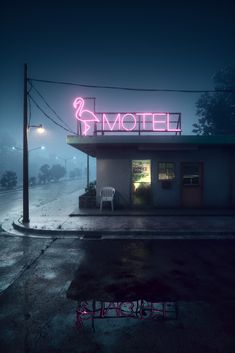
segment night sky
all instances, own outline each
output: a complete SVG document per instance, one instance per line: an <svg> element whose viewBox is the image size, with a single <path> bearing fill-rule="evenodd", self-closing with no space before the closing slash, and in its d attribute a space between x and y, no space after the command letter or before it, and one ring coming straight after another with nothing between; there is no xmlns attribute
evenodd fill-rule
<svg viewBox="0 0 235 353"><path fill-rule="evenodd" d="M0 108L1 130L13 135L18 144L22 146L22 121L23 63L28 63L30 77L90 84L151 88L190 89L213 89L212 77L217 71L230 64L234 64L235 52L235 0L211 1L145 1L138 2L66 1L1 1L0 17L1 34L1 83ZM75 123L72 107L72 102L75 96L96 96L98 111L182 111L183 134L191 134L192 124L196 120L195 111L195 102L199 96L194 94L164 93L149 93L103 90L65 86L59 86L35 83L37 88L61 117L75 129ZM32 124L43 123L47 129L47 133L44 137L30 136L31 147L41 144L47 145L49 153L59 153L63 156L73 156L74 150L65 143L66 132L49 122L36 108L32 106ZM45 107L35 93L32 93L40 104Z"/></svg>

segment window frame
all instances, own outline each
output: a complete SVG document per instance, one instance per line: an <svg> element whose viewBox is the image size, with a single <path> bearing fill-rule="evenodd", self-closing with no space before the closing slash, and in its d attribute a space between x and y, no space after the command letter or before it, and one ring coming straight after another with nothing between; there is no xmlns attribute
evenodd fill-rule
<svg viewBox="0 0 235 353"><path fill-rule="evenodd" d="M158 161L157 168L157 180L161 182L167 181L169 182L173 182L176 178L176 164L175 162L167 161ZM160 164L166 164L164 165L171 164L172 164L173 167L174 177L169 179L160 179L159 175L160 173Z"/></svg>
<svg viewBox="0 0 235 353"><path fill-rule="evenodd" d="M202 185L202 177L203 165L201 161L197 162L197 161L193 162L182 162L181 165L181 182L183 187L201 187ZM193 165L192 164L198 165L199 169L198 182L197 184L192 183L186 184L184 182L184 166L187 165L191 165L189 164Z"/></svg>

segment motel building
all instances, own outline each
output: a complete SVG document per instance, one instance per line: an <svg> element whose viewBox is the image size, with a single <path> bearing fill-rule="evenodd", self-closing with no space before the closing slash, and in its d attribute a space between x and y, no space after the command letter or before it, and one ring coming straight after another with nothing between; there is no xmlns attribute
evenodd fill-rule
<svg viewBox="0 0 235 353"><path fill-rule="evenodd" d="M94 107L88 111L86 100L79 97L74 100L74 115L77 120L78 134L67 137L67 144L91 156L96 158L96 194L97 208L100 203L100 192L103 187L110 186L115 187L115 208L235 208L235 136L206 136L182 135L181 126L181 114L166 112L96 112Z"/></svg>

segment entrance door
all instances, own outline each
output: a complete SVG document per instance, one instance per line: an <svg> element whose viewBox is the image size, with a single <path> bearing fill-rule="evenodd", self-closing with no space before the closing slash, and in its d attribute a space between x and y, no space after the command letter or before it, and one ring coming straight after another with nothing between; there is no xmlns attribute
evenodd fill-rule
<svg viewBox="0 0 235 353"><path fill-rule="evenodd" d="M198 208L202 207L202 192L203 188L202 181L202 163L182 163L182 207L191 208Z"/></svg>
<svg viewBox="0 0 235 353"><path fill-rule="evenodd" d="M132 163L132 202L133 206L151 206L152 195L151 194L151 160L133 160Z"/></svg>

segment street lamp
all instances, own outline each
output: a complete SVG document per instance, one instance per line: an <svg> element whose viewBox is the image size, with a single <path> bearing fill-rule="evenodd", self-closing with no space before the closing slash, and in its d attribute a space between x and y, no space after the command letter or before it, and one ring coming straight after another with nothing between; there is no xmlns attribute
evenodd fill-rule
<svg viewBox="0 0 235 353"><path fill-rule="evenodd" d="M29 148L29 152L40 149L41 150L43 150L47 147L43 146L39 146L41 147L37 147L30 149Z"/></svg>
<svg viewBox="0 0 235 353"><path fill-rule="evenodd" d="M72 160L76 160L76 156L74 156L70 158L65 158L58 156L56 156L57 161L59 159L65 160L64 161L64 165L66 173L67 173L67 161Z"/></svg>
<svg viewBox="0 0 235 353"><path fill-rule="evenodd" d="M23 107L23 218L22 222L25 223L29 223L29 176L28 153L29 153L28 146L28 133L30 128L37 128L39 133L42 133L44 130L42 126L43 125L29 125L28 120L28 73L27 64L24 64L24 84ZM45 149L40 147L38 147L42 149Z"/></svg>
<svg viewBox="0 0 235 353"><path fill-rule="evenodd" d="M28 152L29 152L36 150L40 150L38 149L43 150L47 147L43 146L38 146L40 147L36 147L28 150ZM22 153L23 149L24 148L20 147L12 146L11 149L15 151L21 151Z"/></svg>
<svg viewBox="0 0 235 353"><path fill-rule="evenodd" d="M42 124L38 125L29 125L28 128L33 128L31 127L36 128L37 128L37 131L39 134L43 134L45 131L45 129L42 125Z"/></svg>

